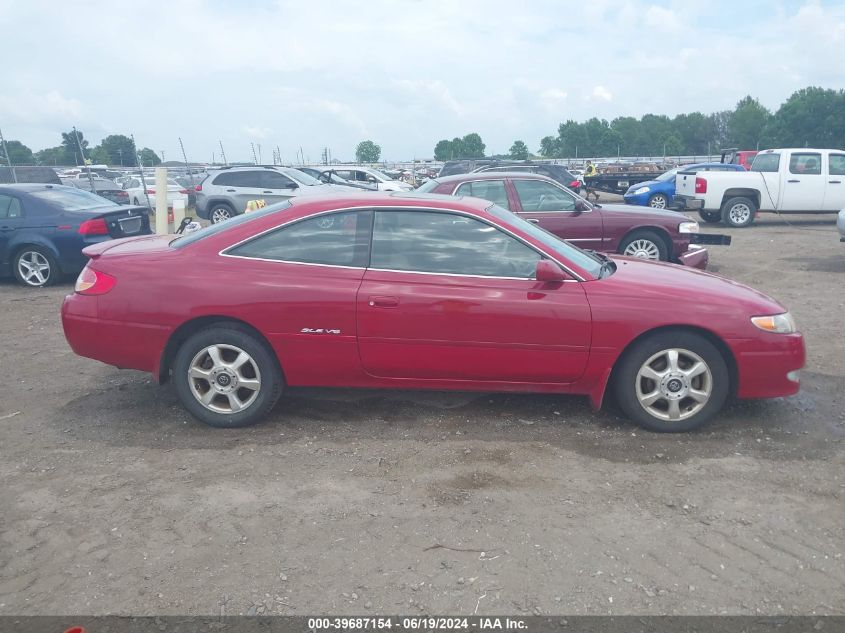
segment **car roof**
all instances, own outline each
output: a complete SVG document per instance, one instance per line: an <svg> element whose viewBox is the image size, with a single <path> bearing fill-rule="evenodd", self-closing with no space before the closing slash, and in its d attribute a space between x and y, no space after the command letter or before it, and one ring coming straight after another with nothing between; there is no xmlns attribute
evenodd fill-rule
<svg viewBox="0 0 845 633"><path fill-rule="evenodd" d="M541 174L523 171L484 171L459 174L457 174L436 178L437 182L444 183L486 180L498 180L504 177L523 179L539 180L559 184L561 184L551 178Z"/></svg>
<svg viewBox="0 0 845 633"><path fill-rule="evenodd" d="M76 187L49 183L19 183L17 184L0 184L0 191L16 192L21 193L30 193L40 191L47 189L63 188L66 189L76 189Z"/></svg>

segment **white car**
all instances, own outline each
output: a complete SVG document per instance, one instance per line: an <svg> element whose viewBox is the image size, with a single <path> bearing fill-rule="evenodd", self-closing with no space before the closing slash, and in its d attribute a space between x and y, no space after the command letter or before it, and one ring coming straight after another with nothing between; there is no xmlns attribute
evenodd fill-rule
<svg viewBox="0 0 845 633"><path fill-rule="evenodd" d="M146 206L149 197L149 207L154 208L156 195L155 178L151 177L145 177L142 184L141 177L134 177L125 182L123 189L128 193L130 204ZM167 203L169 208L173 206L174 200L183 200L186 208L187 207L189 198L188 191L173 179L168 178L167 183Z"/></svg>
<svg viewBox="0 0 845 633"><path fill-rule="evenodd" d="M391 178L385 174L375 169L364 167L350 167L341 166L332 170L342 178L355 183L372 184L377 186L380 191L409 191L413 189L409 184Z"/></svg>

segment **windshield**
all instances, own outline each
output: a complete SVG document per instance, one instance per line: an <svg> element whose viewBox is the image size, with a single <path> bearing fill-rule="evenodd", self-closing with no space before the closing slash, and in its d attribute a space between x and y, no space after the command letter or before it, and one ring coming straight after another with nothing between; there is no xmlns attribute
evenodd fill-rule
<svg viewBox="0 0 845 633"><path fill-rule="evenodd" d="M177 248L181 248L244 223L252 221L278 211L289 207L291 203L288 201L268 206L262 209L247 213L240 214L227 220L210 225L200 230L177 238L170 242L170 246Z"/></svg>
<svg viewBox="0 0 845 633"><path fill-rule="evenodd" d="M289 177L301 184L308 186L311 186L323 184L315 178L305 172L292 168L283 168L278 170Z"/></svg>
<svg viewBox="0 0 845 633"><path fill-rule="evenodd" d="M666 172L657 177L655 181L664 182L674 180L680 168L677 168Z"/></svg>
<svg viewBox="0 0 845 633"><path fill-rule="evenodd" d="M563 259L571 262L594 277L599 278L601 273L602 265L601 259L587 252L582 250L546 231L535 224L531 223L503 208L492 204L487 210L491 215L516 226L525 233L538 240L549 250L558 255Z"/></svg>
<svg viewBox="0 0 845 633"><path fill-rule="evenodd" d="M381 172L375 169L367 169L368 173L375 176L377 178L382 181L390 181L394 179Z"/></svg>
<svg viewBox="0 0 845 633"><path fill-rule="evenodd" d="M433 191L440 183L437 179L430 179L415 190L420 193L428 193Z"/></svg>
<svg viewBox="0 0 845 633"><path fill-rule="evenodd" d="M32 196L58 206L65 211L76 211L90 209L93 207L112 207L118 205L99 196L81 189L67 187L57 188L59 187L37 191L31 193Z"/></svg>

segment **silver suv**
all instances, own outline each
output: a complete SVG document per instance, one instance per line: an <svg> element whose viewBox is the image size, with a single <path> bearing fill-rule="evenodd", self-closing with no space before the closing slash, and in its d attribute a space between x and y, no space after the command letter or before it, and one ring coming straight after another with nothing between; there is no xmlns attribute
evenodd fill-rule
<svg viewBox="0 0 845 633"><path fill-rule="evenodd" d="M346 190L346 188L322 183L311 176L296 169L276 166L250 166L248 167L233 167L210 170L207 178L197 187L197 214L202 218L210 220L214 224L243 213L249 200L262 200L269 205L302 195L323 195Z"/></svg>

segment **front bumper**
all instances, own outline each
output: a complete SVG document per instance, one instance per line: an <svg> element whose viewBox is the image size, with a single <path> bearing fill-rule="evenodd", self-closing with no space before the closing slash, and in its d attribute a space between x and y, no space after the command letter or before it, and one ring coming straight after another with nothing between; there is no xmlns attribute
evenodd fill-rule
<svg viewBox="0 0 845 633"><path fill-rule="evenodd" d="M650 197L650 192L646 192L648 193L635 195L633 194L627 194L623 195L624 202L629 205L642 206L647 206L649 197Z"/></svg>
<svg viewBox="0 0 845 633"><path fill-rule="evenodd" d="M671 208L683 211L684 210L699 211L703 209L703 200L692 196L680 195L676 194L674 197L673 202L670 206Z"/></svg>
<svg viewBox="0 0 845 633"><path fill-rule="evenodd" d="M750 399L782 397L796 394L800 389L800 382L797 375L798 371L804 367L806 356L803 336L799 333L787 334L762 333L758 338L729 341L737 363L738 377L737 397Z"/></svg>
<svg viewBox="0 0 845 633"><path fill-rule="evenodd" d="M695 246L696 245L690 245L689 249L678 257L678 263L685 266L702 270L706 269L709 262L709 253L707 249Z"/></svg>

